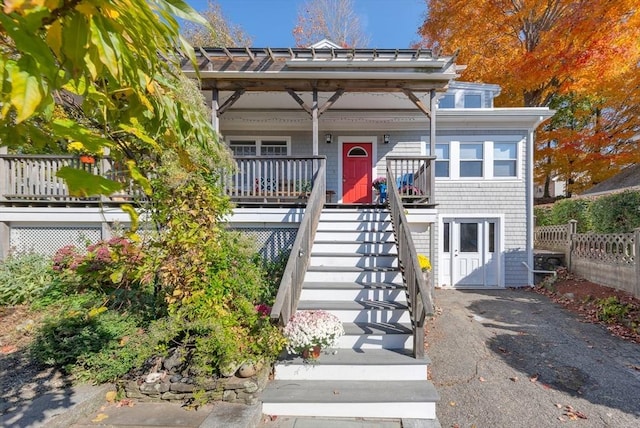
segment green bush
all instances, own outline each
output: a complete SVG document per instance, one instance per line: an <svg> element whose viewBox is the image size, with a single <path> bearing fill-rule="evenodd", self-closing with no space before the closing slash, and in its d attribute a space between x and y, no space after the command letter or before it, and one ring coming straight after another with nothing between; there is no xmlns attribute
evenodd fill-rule
<svg viewBox="0 0 640 428"><path fill-rule="evenodd" d="M534 207L535 225L538 226L545 226L552 225L551 211L551 207Z"/></svg>
<svg viewBox="0 0 640 428"><path fill-rule="evenodd" d="M0 306L5 305L13 305L26 303L30 303L42 295L51 284L53 277L50 261L47 257L32 253L18 254L9 256L5 261L0 261Z"/></svg>
<svg viewBox="0 0 640 428"><path fill-rule="evenodd" d="M588 213L590 202L586 200L578 199L563 199L563 200L556 202L551 209L550 218L550 224L557 225L566 224L571 220L577 220L578 233L582 233L591 230L591 222Z"/></svg>
<svg viewBox="0 0 640 428"><path fill-rule="evenodd" d="M627 233L632 231L636 228L640 227L640 192L634 191L626 191L621 193L603 196L594 201L589 208L589 212L594 231L600 233Z"/></svg>

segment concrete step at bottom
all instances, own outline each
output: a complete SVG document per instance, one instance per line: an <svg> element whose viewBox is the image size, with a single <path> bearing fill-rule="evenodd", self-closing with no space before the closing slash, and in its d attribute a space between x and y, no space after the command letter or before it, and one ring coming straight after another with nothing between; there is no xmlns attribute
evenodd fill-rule
<svg viewBox="0 0 640 428"><path fill-rule="evenodd" d="M427 381L338 381L334 380L322 381L275 380L270 382L262 393L263 413L269 415L331 417L407 418L420 419L436 419L435 408L439 396L432 384Z"/></svg>
<svg viewBox="0 0 640 428"><path fill-rule="evenodd" d="M414 358L411 351L403 349L394 350L380 349L343 349L332 348L322 350L320 357L311 363L304 360L299 356L284 354L275 365L273 377L277 380L373 380L384 381L403 380L410 381L427 379L427 367L430 362L428 358L418 359Z"/></svg>

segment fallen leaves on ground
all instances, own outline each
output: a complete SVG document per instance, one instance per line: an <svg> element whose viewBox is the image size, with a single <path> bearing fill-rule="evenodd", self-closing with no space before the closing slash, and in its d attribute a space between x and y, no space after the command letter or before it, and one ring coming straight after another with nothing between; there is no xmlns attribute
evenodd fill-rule
<svg viewBox="0 0 640 428"><path fill-rule="evenodd" d="M92 418L92 422L97 423L98 423L108 418L108 415L107 415L103 413L99 413L93 420Z"/></svg>

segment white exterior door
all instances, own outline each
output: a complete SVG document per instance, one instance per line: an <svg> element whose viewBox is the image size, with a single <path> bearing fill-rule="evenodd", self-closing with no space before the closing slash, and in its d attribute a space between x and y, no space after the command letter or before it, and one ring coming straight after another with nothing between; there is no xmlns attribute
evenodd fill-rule
<svg viewBox="0 0 640 428"><path fill-rule="evenodd" d="M441 283L446 286L461 287L495 287L500 285L500 266L499 253L500 223L498 219L476 218L451 218L444 219L442 236L443 248L441 261L443 266L440 271Z"/></svg>

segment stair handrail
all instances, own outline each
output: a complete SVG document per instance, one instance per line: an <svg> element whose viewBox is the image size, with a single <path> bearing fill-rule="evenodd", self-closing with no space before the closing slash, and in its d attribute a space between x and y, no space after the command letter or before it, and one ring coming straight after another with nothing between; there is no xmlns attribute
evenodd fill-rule
<svg viewBox="0 0 640 428"><path fill-rule="evenodd" d="M398 248L398 258L407 287L408 300L413 332L413 352L415 358L420 359L425 358L424 347L424 327L427 315L432 315L434 311L433 298L433 286L431 277L427 280L420 267L418 256L411 234L408 221L405 214L401 196L396 186L388 186L388 202L390 210ZM395 184L395 177L387 164L387 181Z"/></svg>
<svg viewBox="0 0 640 428"><path fill-rule="evenodd" d="M291 317L296 311L306 270L309 264L310 255L320 216L326 200L326 157L320 157L316 159L319 163L313 182L313 187L307 202L303 216L284 271L270 315L271 319L277 320L281 325L286 325Z"/></svg>

